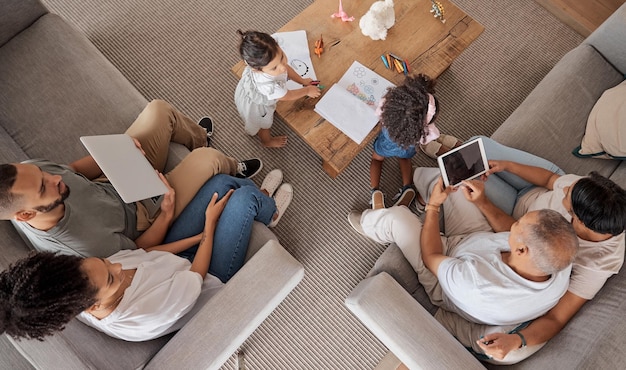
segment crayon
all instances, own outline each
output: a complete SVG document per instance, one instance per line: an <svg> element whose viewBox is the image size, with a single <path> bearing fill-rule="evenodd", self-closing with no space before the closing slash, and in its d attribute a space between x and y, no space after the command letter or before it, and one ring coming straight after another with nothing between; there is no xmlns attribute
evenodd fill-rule
<svg viewBox="0 0 626 370"><path fill-rule="evenodd" d="M392 69L392 65L391 60L389 54L386 54L387 64L388 64L390 69Z"/></svg>
<svg viewBox="0 0 626 370"><path fill-rule="evenodd" d="M408 73L410 73L410 69L408 61L405 58L404 63L405 67Z"/></svg>
<svg viewBox="0 0 626 370"><path fill-rule="evenodd" d="M389 64L388 64L386 59L384 55L381 55L381 58L383 62L387 69L389 69L390 68Z"/></svg>
<svg viewBox="0 0 626 370"><path fill-rule="evenodd" d="M398 60L394 60L394 63L396 67L398 73L402 73L404 71L404 67L403 69L402 65Z"/></svg>
<svg viewBox="0 0 626 370"><path fill-rule="evenodd" d="M402 61L404 75L406 75L404 76L408 75L408 67L406 63L406 61Z"/></svg>
<svg viewBox="0 0 626 370"><path fill-rule="evenodd" d="M399 60L400 61L404 60L403 59L396 55L392 53L389 53L389 55L395 59Z"/></svg>

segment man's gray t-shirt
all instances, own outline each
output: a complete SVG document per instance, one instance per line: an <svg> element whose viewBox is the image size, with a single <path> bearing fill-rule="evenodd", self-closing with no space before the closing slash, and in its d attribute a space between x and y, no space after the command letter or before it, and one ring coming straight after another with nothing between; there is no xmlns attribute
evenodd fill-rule
<svg viewBox="0 0 626 370"><path fill-rule="evenodd" d="M12 221L14 225L36 250L58 252L86 257L92 256L101 257L108 257L123 249L136 249L134 241L140 234L136 229L136 204L125 204L121 199L111 184L104 182L94 182L75 172L70 167L43 160L31 160L22 163L36 164L43 171L56 175L61 175L64 182L71 191L65 202L65 215L56 226L46 232L34 228L25 222Z"/></svg>

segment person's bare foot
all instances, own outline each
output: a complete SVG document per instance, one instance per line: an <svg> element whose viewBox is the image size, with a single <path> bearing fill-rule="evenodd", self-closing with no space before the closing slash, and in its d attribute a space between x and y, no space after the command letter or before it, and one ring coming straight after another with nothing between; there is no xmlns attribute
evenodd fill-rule
<svg viewBox="0 0 626 370"><path fill-rule="evenodd" d="M277 136L275 137L271 137L270 140L266 141L262 141L262 142L265 147L272 148L276 148L283 147L286 145L287 141L287 136Z"/></svg>

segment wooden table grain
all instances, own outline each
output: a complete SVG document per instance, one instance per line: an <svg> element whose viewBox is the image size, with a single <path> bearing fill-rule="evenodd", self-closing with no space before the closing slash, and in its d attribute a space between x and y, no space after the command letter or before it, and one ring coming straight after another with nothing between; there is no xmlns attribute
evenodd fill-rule
<svg viewBox="0 0 626 370"><path fill-rule="evenodd" d="M355 17L354 22L345 22L329 16L338 10L338 0L317 0L284 26L278 32L305 30L313 64L317 77L326 88L322 94L338 81L352 63L356 60L395 84L400 84L405 76L385 67L380 57L385 53L391 52L409 61L411 74L423 73L436 78L450 66L453 60L481 34L485 28L450 2L441 0L445 10L445 24L430 14L431 4L430 0L394 0L396 23L388 31L386 40L374 40L362 34L359 25L359 19L371 7L372 1L352 0L343 1L343 7L347 14ZM378 125L361 144L357 144L312 110L319 99L302 99L294 101L279 102L275 113L304 140L322 159L324 170L333 178L339 175L379 132ZM319 59L313 52L315 41L321 37L324 41L324 52ZM232 68L233 73L240 78L245 66L242 61Z"/></svg>

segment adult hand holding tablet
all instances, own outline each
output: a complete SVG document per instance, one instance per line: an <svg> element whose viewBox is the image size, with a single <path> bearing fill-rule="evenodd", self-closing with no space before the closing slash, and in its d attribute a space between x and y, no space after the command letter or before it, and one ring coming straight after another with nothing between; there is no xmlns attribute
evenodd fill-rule
<svg viewBox="0 0 626 370"><path fill-rule="evenodd" d="M476 178L486 173L489 168L488 162L486 157L483 143L481 138L477 138L451 150L441 155L437 159L444 183L446 187L451 186L456 187L461 185L462 181Z"/></svg>

